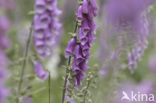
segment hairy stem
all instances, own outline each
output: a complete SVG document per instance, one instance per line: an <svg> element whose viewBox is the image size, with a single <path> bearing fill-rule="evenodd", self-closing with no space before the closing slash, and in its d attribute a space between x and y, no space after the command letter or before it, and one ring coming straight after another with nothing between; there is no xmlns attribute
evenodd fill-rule
<svg viewBox="0 0 156 103"><path fill-rule="evenodd" d="M21 71L20 74L20 78L18 88L18 89L19 94L22 86L23 80L23 79L25 68L26 63L27 61L29 48L31 43L32 34L33 28L33 23L32 23L29 30L29 34L28 39L26 45L26 47L24 55L24 59L22 65Z"/></svg>
<svg viewBox="0 0 156 103"><path fill-rule="evenodd" d="M86 98L87 92L91 82L91 80L89 80L87 84L86 91L85 89L84 96L83 103L87 102L86 101Z"/></svg>
<svg viewBox="0 0 156 103"><path fill-rule="evenodd" d="M71 57L69 57L68 62L68 67L66 69L66 75L64 85L62 97L62 103L64 103L66 91L67 87L65 86L67 86L68 74L68 70L70 65L71 59Z"/></svg>
<svg viewBox="0 0 156 103"><path fill-rule="evenodd" d="M68 76L69 70L71 59L73 57L70 56L68 60L67 68L66 69L66 73L64 85L63 90L62 99L62 103L64 103L65 99L66 92L67 86L68 77L69 75ZM74 33L76 33L78 26L78 22L76 20L76 24L74 29Z"/></svg>

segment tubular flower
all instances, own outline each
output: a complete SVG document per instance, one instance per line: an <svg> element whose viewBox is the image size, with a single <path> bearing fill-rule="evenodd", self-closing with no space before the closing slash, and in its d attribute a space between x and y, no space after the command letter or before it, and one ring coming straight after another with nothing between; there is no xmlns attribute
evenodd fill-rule
<svg viewBox="0 0 156 103"><path fill-rule="evenodd" d="M133 44L130 49L131 49L129 53L128 54L128 62L129 68L133 73L133 71L136 67L137 62L138 62L143 54L144 51L147 47L148 41L147 43L147 38L149 34L149 25L147 8L149 7L152 1L153 0L110 0L107 4L107 16L108 20L112 25L116 33L117 31L119 35L119 36L123 36L126 32L126 42L132 42L128 44ZM123 46L123 43L121 43L121 46ZM121 48L120 46L119 48Z"/></svg>
<svg viewBox="0 0 156 103"><path fill-rule="evenodd" d="M77 18L79 23L78 23L80 27L79 26L78 34L78 38L80 42L76 41L76 46L74 41L74 45L70 45L72 44L71 41L77 37L72 38L68 44L68 45L65 52L65 56L67 57L72 56L74 57L72 62L72 66L73 70L75 73L75 84L76 86L80 86L81 85L81 81L85 76L85 72L88 68L87 63L89 56L90 58L90 53L89 53L92 43L93 45L93 40L96 38L93 36L93 32L94 34L96 28L96 24L95 24L93 19L97 16L97 12L98 6L95 1L96 0L83 0L82 6L81 4L79 7L77 13ZM69 56L69 51L72 52L70 54Z"/></svg>
<svg viewBox="0 0 156 103"><path fill-rule="evenodd" d="M42 57L46 57L52 54L52 50L58 43L61 36L61 30L62 26L59 22L58 17L59 16L61 12L57 7L57 0L36 0L35 5L35 7L34 7L37 13L34 17L34 42L37 53Z"/></svg>
<svg viewBox="0 0 156 103"><path fill-rule="evenodd" d="M69 42L67 47L65 51L65 57L68 58L69 58L69 57L74 55L74 49L76 45L76 38L74 38L76 37L72 38Z"/></svg>
<svg viewBox="0 0 156 103"><path fill-rule="evenodd" d="M36 61L34 63L35 72L38 77L43 81L49 76L49 73L44 70L43 67L40 62Z"/></svg>

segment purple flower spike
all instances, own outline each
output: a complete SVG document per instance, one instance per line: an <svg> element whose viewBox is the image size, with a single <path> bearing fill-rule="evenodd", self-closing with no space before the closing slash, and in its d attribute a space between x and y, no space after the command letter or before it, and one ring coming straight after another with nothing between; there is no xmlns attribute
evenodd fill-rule
<svg viewBox="0 0 156 103"><path fill-rule="evenodd" d="M46 79L47 79L47 78L49 75L49 73L44 70L42 64L41 66L40 62L36 61L34 63L35 72L38 77L43 81Z"/></svg>
<svg viewBox="0 0 156 103"><path fill-rule="evenodd" d="M152 4L152 0L109 0L107 3L106 8L107 18L108 24L112 24L110 26L114 29L113 32L117 32L117 33L120 37L124 35L124 37L123 40L119 40L118 38L117 42L120 44L117 44L118 48L120 48L121 52L124 48L122 47L134 47L132 48L127 48L129 49L128 54L128 63L129 69L133 72L137 67L137 61L138 63L141 59L141 56L143 56L144 52L147 47L148 43L147 40L149 33L149 18L150 10L148 10L148 7ZM126 46L123 44L129 44L128 46L126 45ZM123 43L126 41L128 43ZM125 35L123 34L127 34Z"/></svg>
<svg viewBox="0 0 156 103"><path fill-rule="evenodd" d="M76 43L77 41L75 36L74 38L72 38L69 42L65 51L65 57L68 58L71 56L73 56L75 47L76 45Z"/></svg>
<svg viewBox="0 0 156 103"><path fill-rule="evenodd" d="M69 56L73 56L74 58L72 62L72 66L73 70L75 73L76 74L75 79L75 84L76 86L80 86L81 85L81 81L85 76L85 71L88 69L87 62L90 56L90 53L89 53L91 45L93 44L93 40L96 38L93 35L95 31L96 27L96 26L93 19L97 14L97 9L98 7L95 1L93 0L83 0L83 4L79 6L77 13L77 18L80 23L81 21L81 25L79 25L80 27L78 31L78 36L77 40L78 38L80 42L79 44L76 40L74 43L74 46L72 42L73 38L69 41L68 45L65 52L65 57L68 58Z"/></svg>
<svg viewBox="0 0 156 103"><path fill-rule="evenodd" d="M39 55L40 56L44 58L49 56L52 55L53 50L59 43L61 36L61 34L62 24L59 22L58 17L61 13L61 12L57 7L57 0L36 0L35 5L34 7L37 13L34 17L34 42L36 50Z"/></svg>

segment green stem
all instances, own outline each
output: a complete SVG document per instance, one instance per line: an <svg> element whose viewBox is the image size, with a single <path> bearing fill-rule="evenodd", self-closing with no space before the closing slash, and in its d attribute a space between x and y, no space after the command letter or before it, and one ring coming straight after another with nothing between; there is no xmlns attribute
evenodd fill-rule
<svg viewBox="0 0 156 103"><path fill-rule="evenodd" d="M87 102L86 101L86 98L87 92L91 82L91 79L90 79L87 84L86 90L85 90L84 94L84 98L83 103Z"/></svg>
<svg viewBox="0 0 156 103"><path fill-rule="evenodd" d="M68 62L68 66L66 69L66 75L64 85L62 97L62 103L64 103L66 92L67 86L68 74L69 73L68 70L70 68L67 68L70 66L71 58L70 56Z"/></svg>
<svg viewBox="0 0 156 103"><path fill-rule="evenodd" d="M50 71L49 73L49 78L48 82L49 88L49 103L51 103L51 98L50 100L51 94L51 82L50 75Z"/></svg>
<svg viewBox="0 0 156 103"><path fill-rule="evenodd" d="M32 23L29 30L31 30L29 32L29 36L27 41L26 46L24 57L24 59L22 65L20 76L20 79L18 87L18 91L20 94L21 86L22 88L23 79L25 68L26 63L27 61L29 48L30 46L32 34L33 28L33 23Z"/></svg>
<svg viewBox="0 0 156 103"><path fill-rule="evenodd" d="M64 85L62 97L62 103L64 103L65 99L66 91L67 87L68 75L69 77L68 73L69 75L69 70L71 59L73 57L70 56L68 60L67 68L66 69L66 73ZM74 33L76 33L78 26L78 21L76 21L76 24L74 29Z"/></svg>

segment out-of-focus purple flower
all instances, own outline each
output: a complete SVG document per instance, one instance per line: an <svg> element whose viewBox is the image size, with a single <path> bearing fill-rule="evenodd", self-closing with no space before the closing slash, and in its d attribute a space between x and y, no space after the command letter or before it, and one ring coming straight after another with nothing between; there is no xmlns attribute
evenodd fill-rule
<svg viewBox="0 0 156 103"><path fill-rule="evenodd" d="M8 89L3 86L0 85L0 103L6 103L5 100L6 102L6 97L7 97L9 93Z"/></svg>
<svg viewBox="0 0 156 103"><path fill-rule="evenodd" d="M140 16L144 10L146 10L149 5L150 3L151 5L152 0L109 0L106 6L107 11L107 15L108 21L109 21L115 26L118 28L120 28L124 26L131 26L138 27L137 29L140 27L138 26L143 26L138 23L141 23L140 18Z"/></svg>
<svg viewBox="0 0 156 103"><path fill-rule="evenodd" d="M6 99L9 93L9 91L5 85L5 82L7 78L8 72L7 73L8 64L8 60L4 52L6 48L8 48L10 44L9 38L6 36L6 32L7 32L10 26L10 24L9 20L6 16L2 15L0 15L0 103L5 103L6 101ZM1 5L1 0L0 1L0 7Z"/></svg>
<svg viewBox="0 0 156 103"><path fill-rule="evenodd" d="M69 49L69 47L69 45L71 41L69 42L67 47L66 50L70 50L70 51L72 55L69 55L74 57L72 64L72 67L74 71L76 76L75 77L75 84L76 86L80 86L81 85L81 81L85 76L85 72L88 68L87 63L89 56L90 58L90 53L89 53L91 46L92 44L93 46L93 40L96 38L93 36L93 32L94 34L96 28L96 24L94 22L94 17L96 17L97 13L98 6L97 5L95 1L96 0L84 0L82 4L83 5L80 5L77 11L77 18L79 23L80 21L80 27L78 31L78 38L80 42L78 43L77 41L76 46L74 41L74 46L70 46L71 47L73 48ZM65 52L66 53L65 56L68 57L70 56L66 56L67 53ZM75 37L71 39L71 40L75 38ZM75 51L73 50L75 49ZM73 52L74 51L74 54Z"/></svg>
<svg viewBox="0 0 156 103"><path fill-rule="evenodd" d="M6 34L10 26L10 22L8 18L6 16L2 15L0 15L0 49L5 49L9 47L10 45L10 41Z"/></svg>
<svg viewBox="0 0 156 103"><path fill-rule="evenodd" d="M2 50L1 48L0 51L0 103L5 103L6 99L6 97L7 97L9 93L8 90L5 85L5 81L7 78L7 68L8 64L7 59L5 55Z"/></svg>
<svg viewBox="0 0 156 103"><path fill-rule="evenodd" d="M32 98L29 97L25 97L23 101L19 102L22 103L32 103Z"/></svg>
<svg viewBox="0 0 156 103"><path fill-rule="evenodd" d="M69 57L74 55L74 51L76 44L77 40L76 42L76 37L75 37L73 38L72 38L69 42L67 47L65 51L65 57L68 58L69 58Z"/></svg>
<svg viewBox="0 0 156 103"><path fill-rule="evenodd" d="M1 21L0 26L0 31L3 32L7 31L8 30L10 26L10 22L7 16L3 15L0 15L0 23Z"/></svg>
<svg viewBox="0 0 156 103"><path fill-rule="evenodd" d="M3 68L7 68L8 64L8 60L6 56L2 51L1 49L0 52L0 67Z"/></svg>
<svg viewBox="0 0 156 103"><path fill-rule="evenodd" d="M10 40L7 35L0 34L0 49L5 49L9 48L10 44L11 46Z"/></svg>
<svg viewBox="0 0 156 103"><path fill-rule="evenodd" d="M102 77L100 78L106 77L108 73L110 68L102 68L99 72L99 77Z"/></svg>
<svg viewBox="0 0 156 103"><path fill-rule="evenodd" d="M58 16L59 16L61 12L57 7L57 0L37 0L35 1L35 5L34 7L37 13L34 17L34 42L37 53L42 57L46 57L52 54L52 52L55 46L59 43L61 36L61 32L62 24L59 23Z"/></svg>
<svg viewBox="0 0 156 103"><path fill-rule="evenodd" d="M15 8L15 5L14 0L0 0L0 8L7 9L11 10Z"/></svg>
<svg viewBox="0 0 156 103"><path fill-rule="evenodd" d="M154 55L152 55L149 59L148 65L149 63L149 69L150 69L154 72L156 72L156 56Z"/></svg>
<svg viewBox="0 0 156 103"><path fill-rule="evenodd" d="M133 71L136 67L137 63L140 59L144 52L144 51L147 47L148 42L147 41L147 37L149 33L149 26L148 17L149 15L147 9L152 2L152 0L109 0L106 6L107 12L107 18L108 22L112 25L115 32L117 32L118 36L122 36L125 34L130 42L128 43L133 45L129 53L128 54L128 64L131 71L133 72ZM123 43L120 42L121 46L123 46ZM126 41L127 43L127 40Z"/></svg>
<svg viewBox="0 0 156 103"><path fill-rule="evenodd" d="M67 102L74 103L76 102L73 100L68 96L66 96L66 98Z"/></svg>
<svg viewBox="0 0 156 103"><path fill-rule="evenodd" d="M46 79L47 79L47 78L49 75L49 73L45 71L43 67L40 62L36 61L34 63L35 72L38 77L43 81Z"/></svg>

